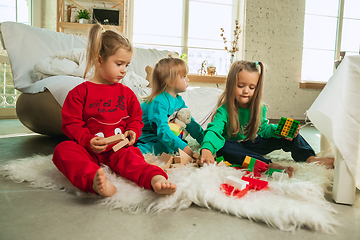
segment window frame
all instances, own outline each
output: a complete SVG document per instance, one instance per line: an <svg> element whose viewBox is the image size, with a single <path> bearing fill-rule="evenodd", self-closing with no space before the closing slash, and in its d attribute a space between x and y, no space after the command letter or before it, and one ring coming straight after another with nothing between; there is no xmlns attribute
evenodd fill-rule
<svg viewBox="0 0 360 240"><path fill-rule="evenodd" d="M232 4L237 6L232 9L232 18L231 29L235 29L235 19L237 19L242 29L241 33L239 35L238 43L237 45L239 50L236 53L236 60L243 59L245 55L244 48L244 33L246 4L246 0L232 0ZM192 47L188 47L188 36L189 20L190 0L183 0L183 7L184 11L183 16L181 43L182 52L188 55L188 49ZM127 0L127 24L125 33L128 37L131 42L133 42L134 12L134 0ZM233 34L231 34L231 39L228 41L233 41ZM166 45L159 45L149 44L147 45L162 46ZM223 49L211 49L214 50L221 50ZM220 28L219 30L219 39L220 37Z"/></svg>
<svg viewBox="0 0 360 240"><path fill-rule="evenodd" d="M339 7L338 14L337 18L338 18L336 34L335 53L335 61L340 59L341 45L342 32L343 20L344 8L345 0L339 0ZM327 82L328 81L319 81L301 80L299 87L302 89L322 89L326 86Z"/></svg>
<svg viewBox="0 0 360 240"><path fill-rule="evenodd" d="M41 20L42 4L41 0L28 0L31 1L29 9L29 24L36 27L41 27ZM0 108L0 119L17 118L16 111L16 107L12 108ZM0 62L3 63L10 64L10 62L8 56L0 56ZM4 43L2 37L1 40L1 47L6 50L6 47Z"/></svg>

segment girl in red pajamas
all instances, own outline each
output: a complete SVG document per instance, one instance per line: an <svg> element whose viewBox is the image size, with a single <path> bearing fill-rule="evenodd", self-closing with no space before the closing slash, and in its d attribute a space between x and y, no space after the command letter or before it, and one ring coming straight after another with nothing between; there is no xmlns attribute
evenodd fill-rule
<svg viewBox="0 0 360 240"><path fill-rule="evenodd" d="M123 36L111 30L103 31L101 24L96 24L90 29L87 51L87 66L84 77L91 68L95 67L93 78L77 86L69 92L62 108L62 130L71 140L60 143L54 150L53 161L57 167L71 182L75 186L83 191L96 193L103 196L113 196L118 189L106 178L104 171L99 167L103 164L109 166L114 172L136 183L141 187L153 190L159 194L173 194L176 190L176 185L168 181L166 173L159 167L148 164L145 160L139 149L133 146L135 142L140 136L143 125L142 120L142 111L135 95L130 89L119 82L125 75L133 54L132 44ZM117 134L122 134L129 139L129 144L116 152L112 151L112 145L108 145L105 138Z"/></svg>

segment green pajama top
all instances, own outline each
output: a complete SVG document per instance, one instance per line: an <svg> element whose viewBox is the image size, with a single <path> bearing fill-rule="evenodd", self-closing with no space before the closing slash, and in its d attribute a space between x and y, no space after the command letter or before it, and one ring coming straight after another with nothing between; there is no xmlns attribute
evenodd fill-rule
<svg viewBox="0 0 360 240"><path fill-rule="evenodd" d="M204 137L201 149L208 149L214 154L224 146L226 140L243 140L247 137L244 133L245 129L249 122L251 113L249 108L239 108L238 116L240 124L240 130L236 136L229 138L228 133L228 114L227 110L226 105L223 105L217 109L216 113L212 122L208 124L207 128L204 132ZM262 105L261 114L261 123L258 130L257 135L263 138L268 138L272 137L281 138L275 135L275 131L277 127L277 124L269 124L269 121L266 116L267 109L265 105Z"/></svg>

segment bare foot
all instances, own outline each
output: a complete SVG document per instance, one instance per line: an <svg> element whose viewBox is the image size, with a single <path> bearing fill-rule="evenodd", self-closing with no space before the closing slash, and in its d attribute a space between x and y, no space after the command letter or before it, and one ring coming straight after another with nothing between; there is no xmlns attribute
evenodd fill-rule
<svg viewBox="0 0 360 240"><path fill-rule="evenodd" d="M329 169L333 169L334 167L334 158L321 158L313 156L310 156L306 161L306 163L311 163L315 162L317 164L322 165Z"/></svg>
<svg viewBox="0 0 360 240"><path fill-rule="evenodd" d="M294 169L292 166L288 166L288 167L280 165L281 164L273 163L269 163L268 168L270 168L284 170L284 172L288 174L290 178L291 177L292 177Z"/></svg>
<svg viewBox="0 0 360 240"><path fill-rule="evenodd" d="M113 196L116 192L117 190L115 186L109 181L108 181L106 176L105 173L102 168L99 168L98 171L97 171L93 181L93 187L94 191L100 195L107 197L109 197Z"/></svg>
<svg viewBox="0 0 360 240"><path fill-rule="evenodd" d="M176 191L177 187L174 183L169 182L166 178L161 175L156 175L152 178L151 183L151 185L155 193L160 194L158 195L167 194L172 194Z"/></svg>

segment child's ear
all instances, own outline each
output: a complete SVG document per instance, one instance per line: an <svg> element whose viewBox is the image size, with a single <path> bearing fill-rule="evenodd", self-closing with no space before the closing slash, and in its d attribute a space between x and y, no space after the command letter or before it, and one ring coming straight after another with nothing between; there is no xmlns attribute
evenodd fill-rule
<svg viewBox="0 0 360 240"><path fill-rule="evenodd" d="M102 63L102 59L100 55L98 57L98 67L100 67Z"/></svg>

